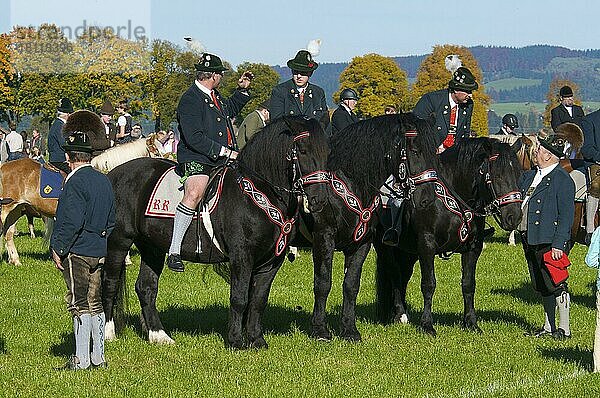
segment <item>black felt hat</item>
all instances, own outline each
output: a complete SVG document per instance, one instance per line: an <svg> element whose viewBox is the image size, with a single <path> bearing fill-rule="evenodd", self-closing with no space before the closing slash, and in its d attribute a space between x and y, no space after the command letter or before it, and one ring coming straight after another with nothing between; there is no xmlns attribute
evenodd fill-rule
<svg viewBox="0 0 600 398"><path fill-rule="evenodd" d="M561 87L559 93L560 97L571 97L574 95L572 90L570 86L564 85L566 86Z"/></svg>
<svg viewBox="0 0 600 398"><path fill-rule="evenodd" d="M91 142L87 134L80 132L72 132L67 138L66 136L65 142L62 146L65 151L71 151L92 153L94 150L92 147Z"/></svg>
<svg viewBox="0 0 600 398"><path fill-rule="evenodd" d="M99 114L104 115L109 115L111 116L115 114L115 109L111 102L108 100L106 100L103 104L99 111Z"/></svg>
<svg viewBox="0 0 600 398"><path fill-rule="evenodd" d="M448 87L453 90L463 91L467 92L471 92L478 89L478 84L475 79L474 75L472 74L470 70L465 67L459 67L453 74L452 79L448 82Z"/></svg>
<svg viewBox="0 0 600 398"><path fill-rule="evenodd" d="M538 137L538 142L539 140L540 145L559 158L559 159L564 157L565 141L564 139L554 134L551 134L545 139Z"/></svg>
<svg viewBox="0 0 600 398"><path fill-rule="evenodd" d="M59 112L66 113L71 113L74 111L73 106L71 102L68 98L61 98L58 103L58 105L57 109Z"/></svg>
<svg viewBox="0 0 600 398"><path fill-rule="evenodd" d="M300 50L293 59L288 60L287 65L292 71L307 72L312 72L318 68L318 63L315 62L310 52L306 50Z"/></svg>
<svg viewBox="0 0 600 398"><path fill-rule="evenodd" d="M223 64L221 58L216 55L207 53L203 53L198 63L194 65L196 71L201 72L208 72L219 73L228 70Z"/></svg>

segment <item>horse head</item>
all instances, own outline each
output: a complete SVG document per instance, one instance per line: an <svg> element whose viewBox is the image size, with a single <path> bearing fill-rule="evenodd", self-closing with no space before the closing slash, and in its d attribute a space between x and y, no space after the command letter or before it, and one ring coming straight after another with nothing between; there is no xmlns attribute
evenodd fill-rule
<svg viewBox="0 0 600 398"><path fill-rule="evenodd" d="M325 180L328 176L328 172L326 172L329 149L325 134L319 122L314 119L301 118L297 118L285 119L291 131L293 137L291 146L286 157L291 163L291 170L290 177L293 187L301 192L307 202L309 212L316 213L322 211L327 201L328 192L324 184L313 184L311 179L320 180Z"/></svg>
<svg viewBox="0 0 600 398"><path fill-rule="evenodd" d="M483 191L486 205L486 212L494 216L501 228L510 231L517 228L522 216L521 207L522 200L520 191L518 185L518 179L522 171L517 156L508 144L498 142L494 140L490 140L491 146L491 151L487 153L479 169L479 172L486 187Z"/></svg>
<svg viewBox="0 0 600 398"><path fill-rule="evenodd" d="M320 212L327 201L328 192L324 184L315 184L309 177L313 178L322 172L321 177L325 177L329 150L325 134L318 121L300 116L285 116L274 120L251 138L241 152L238 158L239 163L256 174L261 176L263 180L269 181L273 188L281 193L287 192L297 196L301 195L306 197L309 210L313 212Z"/></svg>

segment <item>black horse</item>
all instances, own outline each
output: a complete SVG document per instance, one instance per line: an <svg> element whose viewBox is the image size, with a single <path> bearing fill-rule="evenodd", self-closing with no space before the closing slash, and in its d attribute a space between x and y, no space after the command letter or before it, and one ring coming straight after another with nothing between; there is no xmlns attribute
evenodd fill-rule
<svg viewBox="0 0 600 398"><path fill-rule="evenodd" d="M463 140L440 155L441 164L438 179L427 184L435 186L437 200L428 207L416 207L409 202L403 214L401 239L397 247L388 246L382 243L380 238L389 226L390 216L388 210L381 219L375 241L377 256L376 286L378 314L382 322L408 322L406 296L406 289L417 259L420 263L422 279L421 288L424 299L424 308L421 320L421 327L428 334L435 335L432 316L432 299L436 285L434 269L434 256L456 252L461 253L462 271L462 289L464 304L463 327L479 331L474 307L475 277L476 264L483 248L483 234L486 214L494 214L501 227L507 230L515 229L521 218L521 198L517 183L521 170L515 154L508 145L489 138L473 138Z"/></svg>
<svg viewBox="0 0 600 398"><path fill-rule="evenodd" d="M310 229L312 233L314 270L314 304L311 335L318 339L328 340L332 337L326 322L326 300L331 289L333 255L335 250L341 250L345 256L345 273L343 285L343 305L340 336L352 342L362 339L356 327L355 309L363 263L370 249L377 222L377 212L381 205L380 188L392 174L396 179L394 191L401 195L411 194L411 202L417 208L428 207L435 198L432 185L426 184L413 191L411 182L413 178L435 165L437 159L434 149L432 123L417 118L410 113L395 115L385 115L358 122L335 134L330 141L331 152L327 168L332 172L327 182L332 191L329 196L329 204L319 213L313 214Z"/></svg>
<svg viewBox="0 0 600 398"><path fill-rule="evenodd" d="M325 169L329 150L325 135L318 122L299 116L287 116L276 120L264 128L249 141L240 154L237 162L226 168L221 187L221 197L210 217L213 233L209 234L201 221L194 220L185 236L181 253L184 260L208 264L229 262L230 296L228 343L232 348L267 347L262 331L261 319L266 306L272 282L284 259L288 243L295 233L295 222L299 208L299 196L306 195L310 211L319 212L326 202L327 191L323 185L311 185L304 188L304 177L321 173ZM165 171L174 166L173 162L154 159L137 159L116 168L108 174L114 188L117 207L116 227L109 237L103 284L108 339L114 337L113 311L121 275L125 270L123 260L134 242L141 255L140 271L135 287L141 306L142 326L151 342L173 343L164 330L156 306L158 284L171 238L173 221L169 219L146 217L144 213L153 188ZM198 235L201 241L202 251L197 253ZM242 336L245 327L247 340Z"/></svg>

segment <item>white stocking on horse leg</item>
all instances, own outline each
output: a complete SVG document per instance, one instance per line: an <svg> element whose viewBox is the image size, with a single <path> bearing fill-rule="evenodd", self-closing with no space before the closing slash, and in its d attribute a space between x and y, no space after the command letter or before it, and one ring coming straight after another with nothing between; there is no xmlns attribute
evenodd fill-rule
<svg viewBox="0 0 600 398"><path fill-rule="evenodd" d="M168 336L164 330L154 331L150 330L149 333L149 341L150 343L161 344L165 344L169 345L171 344L175 344L175 341Z"/></svg>

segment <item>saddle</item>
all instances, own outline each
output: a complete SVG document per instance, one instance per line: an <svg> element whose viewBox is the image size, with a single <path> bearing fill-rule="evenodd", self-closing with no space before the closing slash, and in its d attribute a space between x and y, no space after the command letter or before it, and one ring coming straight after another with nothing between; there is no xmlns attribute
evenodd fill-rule
<svg viewBox="0 0 600 398"><path fill-rule="evenodd" d="M40 174L39 193L42 198L49 199L58 199L61 193L64 180L66 175L62 172L53 166L46 164L40 166Z"/></svg>
<svg viewBox="0 0 600 398"><path fill-rule="evenodd" d="M183 198L183 186L180 181L180 176L175 173L175 165L164 172L157 182L149 198L144 215L149 217L168 218L174 218L176 208ZM203 200L200 205L201 209L200 213L212 213L217 205L221 195L223 181L226 169L218 169L210 177L210 182ZM198 210L194 217L197 218Z"/></svg>

